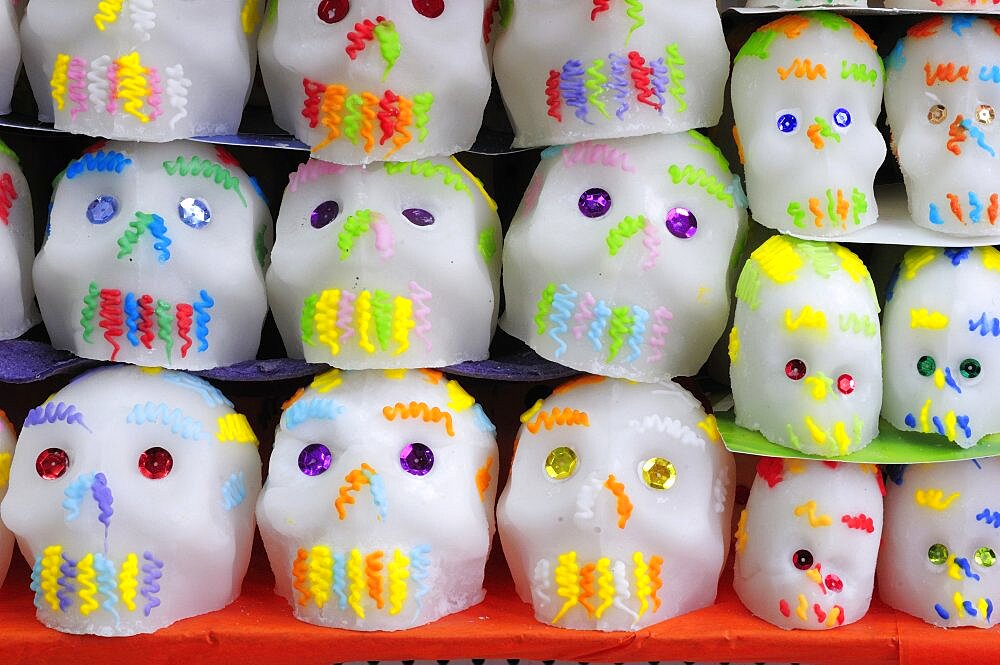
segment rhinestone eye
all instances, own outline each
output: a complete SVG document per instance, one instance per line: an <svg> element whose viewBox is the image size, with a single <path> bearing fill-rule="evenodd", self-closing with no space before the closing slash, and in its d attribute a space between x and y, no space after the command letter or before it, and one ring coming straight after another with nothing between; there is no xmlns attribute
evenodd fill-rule
<svg viewBox="0 0 1000 665"><path fill-rule="evenodd" d="M852 122L852 118L850 112L845 108L838 108L833 114L834 123L839 127L846 128L850 126Z"/></svg>
<svg viewBox="0 0 1000 665"><path fill-rule="evenodd" d="M779 131L788 134L795 132L798 127L798 119L794 114L788 113L784 113L777 118L777 127Z"/></svg>
<svg viewBox="0 0 1000 665"><path fill-rule="evenodd" d="M812 568L814 560L812 553L808 550L804 549L800 549L793 554L792 558L792 562L795 567L800 570L807 570Z"/></svg>
<svg viewBox="0 0 1000 665"><path fill-rule="evenodd" d="M412 0L413 8L420 14L425 17L432 19L439 17L445 11L445 5L444 0Z"/></svg>
<svg viewBox="0 0 1000 665"><path fill-rule="evenodd" d="M401 468L408 473L415 476L423 476L429 473L433 467L434 463L434 454L430 447L422 443L415 442L406 445L400 452L399 457Z"/></svg>
<svg viewBox="0 0 1000 665"><path fill-rule="evenodd" d="M304 447L300 452L298 459L298 467L303 474L311 477L321 475L329 469L332 463L332 455L330 449L325 445L321 443L313 443Z"/></svg>
<svg viewBox="0 0 1000 665"><path fill-rule="evenodd" d="M838 389L842 394L847 395L853 393L856 387L856 382L852 375L846 373L839 376L837 380L837 385Z"/></svg>
<svg viewBox="0 0 1000 665"><path fill-rule="evenodd" d="M54 480L63 476L68 469L70 461L67 452L59 448L48 448L40 453L36 459L35 467L37 472L40 477L46 480Z"/></svg>
<svg viewBox="0 0 1000 665"><path fill-rule="evenodd" d="M985 104L980 104L976 110L976 118L979 123L986 125L990 124L995 120L996 112L992 106Z"/></svg>
<svg viewBox="0 0 1000 665"><path fill-rule="evenodd" d="M578 201L578 207L580 211L585 217L593 219L601 217L607 214L610 210L612 206L612 198L608 191L602 188L590 188L582 193Z"/></svg>
<svg viewBox="0 0 1000 665"><path fill-rule="evenodd" d="M935 565L942 565L949 559L949 550L945 545L938 543L931 546L928 550L928 558L931 563Z"/></svg>
<svg viewBox="0 0 1000 665"><path fill-rule="evenodd" d="M88 206L86 210L86 215L88 220L91 224L98 225L105 224L115 217L119 211L119 202L116 197L108 195L102 195L94 199Z"/></svg>
<svg viewBox="0 0 1000 665"><path fill-rule="evenodd" d="M204 227L209 224L212 218L212 214L207 202L200 198L190 197L186 197L179 202L178 207L178 215L183 223L192 228L199 229Z"/></svg>
<svg viewBox="0 0 1000 665"><path fill-rule="evenodd" d="M917 370L920 375L926 377L933 375L936 370L936 362L933 357L924 355L917 362Z"/></svg>
<svg viewBox="0 0 1000 665"><path fill-rule="evenodd" d="M318 6L317 13L318 17L324 22L328 24L334 24L343 20L350 10L350 4L349 0L321 0Z"/></svg>
<svg viewBox="0 0 1000 665"><path fill-rule="evenodd" d="M545 461L545 472L551 478L557 480L563 480L572 476L576 469L578 462L578 457L575 451L567 446L554 448L548 455Z"/></svg>
<svg viewBox="0 0 1000 665"><path fill-rule="evenodd" d="M843 590L843 582L838 576L830 574L826 576L824 582L826 587L830 590L835 592L839 592Z"/></svg>
<svg viewBox="0 0 1000 665"><path fill-rule="evenodd" d="M981 374L981 365L979 361L973 358L968 358L960 362L959 369L962 376L967 379L973 379L977 377Z"/></svg>
<svg viewBox="0 0 1000 665"><path fill-rule="evenodd" d="M313 228L318 229L323 228L331 223L338 217L340 210L339 203L330 199L319 204L312 212L310 216L310 223Z"/></svg>
<svg viewBox="0 0 1000 665"><path fill-rule="evenodd" d="M977 564L985 568L991 567L996 563L997 559L995 551L991 548L987 547L981 547L974 553L974 559Z"/></svg>
<svg viewBox="0 0 1000 665"><path fill-rule="evenodd" d="M402 215L413 225L419 227L425 227L433 225L435 222L435 218L433 214L426 210L421 208L409 208L402 211Z"/></svg>
<svg viewBox="0 0 1000 665"><path fill-rule="evenodd" d="M685 208L677 207L669 210L667 214L665 222L667 230L675 237L682 239L689 239L695 236L698 230L698 224L697 219L693 212Z"/></svg>
<svg viewBox="0 0 1000 665"><path fill-rule="evenodd" d="M928 120L930 123L935 125L940 124L945 121L948 115L947 108L941 104L936 104L931 106L928 112Z"/></svg>
<svg viewBox="0 0 1000 665"><path fill-rule="evenodd" d="M796 358L788 361L785 367L785 373L788 378L794 381L798 381L802 379L806 376L807 372L806 364L801 360Z"/></svg>
<svg viewBox="0 0 1000 665"><path fill-rule="evenodd" d="M671 488L675 484L677 476L675 466L668 460L661 457L652 457L641 464L641 476L646 485L655 490L666 490Z"/></svg>
<svg viewBox="0 0 1000 665"><path fill-rule="evenodd" d="M162 447L152 447L141 453L138 459L138 468L141 474L146 478L156 480L161 479L169 475L172 469L173 461L171 453Z"/></svg>

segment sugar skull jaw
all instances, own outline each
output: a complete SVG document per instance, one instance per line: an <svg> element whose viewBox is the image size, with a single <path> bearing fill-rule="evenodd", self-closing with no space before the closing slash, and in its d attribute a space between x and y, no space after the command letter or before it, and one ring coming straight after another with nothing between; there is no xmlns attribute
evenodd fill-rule
<svg viewBox="0 0 1000 665"><path fill-rule="evenodd" d="M843 187L833 187L820 191L804 193L799 197L790 201L786 209L787 221L791 223L789 229L808 234L840 233L858 229L875 221L874 197L870 187L866 189L848 185Z"/></svg>
<svg viewBox="0 0 1000 665"><path fill-rule="evenodd" d="M815 420L807 414L798 422L788 423L783 440L787 440L788 445L803 452L831 457L842 456L864 447L873 438L866 435L864 419L856 415L850 420L836 420L825 422Z"/></svg>
<svg viewBox="0 0 1000 665"><path fill-rule="evenodd" d="M970 448L978 442L979 437L973 435L973 429L970 415L957 413L952 409L942 413L940 407L935 408L933 399L927 399L920 408L907 412L903 419L902 425L907 429L925 433L937 433L963 448Z"/></svg>
<svg viewBox="0 0 1000 665"><path fill-rule="evenodd" d="M923 618L928 622L948 627L971 626L986 628L991 627L995 606L990 598L976 595L974 591L966 595L956 590L950 598L942 598L941 602L934 603L932 611L927 613Z"/></svg>

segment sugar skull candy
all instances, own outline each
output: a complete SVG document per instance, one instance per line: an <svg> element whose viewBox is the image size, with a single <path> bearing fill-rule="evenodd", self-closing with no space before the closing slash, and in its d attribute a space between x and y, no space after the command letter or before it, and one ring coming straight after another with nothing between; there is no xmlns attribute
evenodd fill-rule
<svg viewBox="0 0 1000 665"><path fill-rule="evenodd" d="M882 524L884 489L880 470L876 466L761 457L746 507L740 516L736 539L734 588L742 603L755 615L783 629L825 630L858 621L867 613L872 595Z"/></svg>
<svg viewBox="0 0 1000 665"><path fill-rule="evenodd" d="M884 540L877 570L880 599L892 607L942 627L970 626L984 628L993 627L994 601L1000 602L1000 578L994 570L1000 545L1000 512L996 512L996 489L1000 474L1000 457L956 462L914 465L899 468L887 490Z"/></svg>
<svg viewBox="0 0 1000 665"><path fill-rule="evenodd" d="M34 264L34 278L42 315L54 345L88 358L117 360L141 365L201 369L227 365L255 358L266 309L263 270L273 231L269 212L256 184L224 149L200 143L175 142L166 144L112 143L96 147L68 165L55 189L50 218L50 232Z"/></svg>
<svg viewBox="0 0 1000 665"><path fill-rule="evenodd" d="M598 374L649 382L670 376L694 374L706 360L716 340L724 333L730 304L726 277L746 231L741 186L715 146L703 135L692 133L585 143L548 151L532 180L505 239L504 278L506 309L501 325L509 333L527 342L538 354L573 368Z"/></svg>
<svg viewBox="0 0 1000 665"><path fill-rule="evenodd" d="M564 385L523 415L511 475L497 509L503 548L521 599L532 604L536 620L563 628L610 631L637 630L712 604L728 548L733 496L734 460L721 442L713 416L707 416L697 400L673 383L643 384L589 376Z"/></svg>
<svg viewBox="0 0 1000 665"><path fill-rule="evenodd" d="M479 130L491 88L491 74L484 39L486 0L299 0L281 3L271 2L260 38L260 65L276 122L311 147L314 155L330 162L357 164L380 160L413 160L450 154L471 148Z"/></svg>
<svg viewBox="0 0 1000 665"><path fill-rule="evenodd" d="M312 159L291 175L278 218L278 238L267 280L270 303L290 356L350 369L437 367L487 357L498 310L501 230L496 207L477 180L454 159L437 158L409 163L383 163L362 167L344 167Z"/></svg>
<svg viewBox="0 0 1000 665"><path fill-rule="evenodd" d="M963 448L970 448L986 435L1000 432L1000 416L996 408L996 396L1000 388L1000 305L1000 252L991 247L978 248L913 248L906 253L888 292L884 324L884 372L886 380L882 415L885 419L899 429L940 435Z"/></svg>
<svg viewBox="0 0 1000 665"><path fill-rule="evenodd" d="M484 569L493 534L498 452L493 427L481 408L458 384L431 370L401 370L342 372L332 369L288 401L278 429L267 482L257 506L261 533L276 580L276 591L290 602L296 618L317 625L365 631L399 630L423 625L482 601Z"/></svg>
<svg viewBox="0 0 1000 665"><path fill-rule="evenodd" d="M584 140L679 132L694 128L715 126L721 116L729 59L718 10L711 0L665 0L643 3L638 0L602 0L591 3L574 0L521 0L501 14L501 25L506 26L498 38L494 54L496 76L516 134L514 147L576 143Z"/></svg>
<svg viewBox="0 0 1000 665"><path fill-rule="evenodd" d="M62 632L116 636L153 632L184 618L220 609L236 599L248 564L254 531L253 507L261 482L261 464L255 437L246 420L222 394L204 380L179 372L121 366L98 369L80 378L28 413L11 466L10 488L2 504L2 519L16 535L22 552L33 566L31 587L39 621Z"/></svg>
<svg viewBox="0 0 1000 665"><path fill-rule="evenodd" d="M12 424L4 412L0 409L0 500L5 496L8 486L11 462L16 440L16 433ZM0 584L2 584L7 574L15 540L13 533L0 520Z"/></svg>
<svg viewBox="0 0 1000 665"><path fill-rule="evenodd" d="M113 139L156 141L236 133L256 68L256 36L264 0L119 0L67 3L60 0L32 0L20 27L25 66L38 105L40 121L54 121L56 129Z"/></svg>
<svg viewBox="0 0 1000 665"><path fill-rule="evenodd" d="M730 371L737 424L762 433L770 441L805 453L830 457L846 455L865 447L877 434L882 392L881 355L877 296L868 271L856 254L837 244L774 236L752 253L738 281L735 321L729 338Z"/></svg>
<svg viewBox="0 0 1000 665"><path fill-rule="evenodd" d="M29 185L18 164L18 156L0 140L0 340L18 337L39 321L39 315L34 303L34 294L32 278L32 263L34 259L34 223Z"/></svg>
<svg viewBox="0 0 1000 665"><path fill-rule="evenodd" d="M8 114L11 109L10 104L14 88L21 64L21 48L18 33L18 11L16 7L17 0L1 0L0 5L0 114Z"/></svg>
<svg viewBox="0 0 1000 665"><path fill-rule="evenodd" d="M894 142L894 149L904 176L910 213L915 224L945 233L963 235L997 234L996 225L1000 211L1000 194L996 184L999 172L997 154L1000 144L995 110L1000 104L1000 89L993 80L1000 80L1000 65L993 55L999 39L994 20L965 15L935 16L912 27L887 59L886 111Z"/></svg>
<svg viewBox="0 0 1000 665"><path fill-rule="evenodd" d="M821 236L840 235L875 223L878 215L873 190L874 177L886 154L885 143L874 122L881 111L884 75L881 61L869 36L853 21L828 11L787 15L758 29L738 53L733 70L732 98L735 121L745 167L750 206L755 221L784 232Z"/></svg>

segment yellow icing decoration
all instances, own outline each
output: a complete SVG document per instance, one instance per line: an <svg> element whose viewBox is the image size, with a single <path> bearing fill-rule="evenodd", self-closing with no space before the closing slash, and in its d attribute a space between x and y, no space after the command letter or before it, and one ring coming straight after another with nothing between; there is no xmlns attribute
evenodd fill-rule
<svg viewBox="0 0 1000 665"><path fill-rule="evenodd" d="M258 441L245 416L241 414L236 413L218 417L218 430L215 437L222 443L233 442L243 444L252 444L257 445Z"/></svg>
<svg viewBox="0 0 1000 665"><path fill-rule="evenodd" d="M146 76L149 71L142 65L140 54L134 51L115 60L118 70L117 94L119 98L124 100L123 109L126 113L132 115L144 123L148 123L150 119L148 115L143 112L143 108L152 91Z"/></svg>
<svg viewBox="0 0 1000 665"><path fill-rule="evenodd" d="M614 581L609 559L605 557L598 560L596 564L597 584L597 596L602 602L595 610L594 614L595 618L600 619L604 612L614 603L615 593Z"/></svg>
<svg viewBox="0 0 1000 665"><path fill-rule="evenodd" d="M6 487L9 481L11 461L12 457L10 453L0 453L0 489Z"/></svg>
<svg viewBox="0 0 1000 665"><path fill-rule="evenodd" d="M810 500L794 508L794 516L799 517L806 516L812 528L826 527L832 525L832 519L829 515L817 514L817 505L815 500Z"/></svg>
<svg viewBox="0 0 1000 665"><path fill-rule="evenodd" d="M246 0L241 11L241 21L244 32L249 35L253 33L261 20L261 0Z"/></svg>
<svg viewBox="0 0 1000 665"><path fill-rule="evenodd" d="M735 548L738 553L741 553L745 549L748 537L748 533L746 530L746 526L748 515L748 511L745 507L741 512L734 538L735 536Z"/></svg>
<svg viewBox="0 0 1000 665"><path fill-rule="evenodd" d="M721 434L718 428L716 416L714 414L706 416L706 418L698 423L698 427L705 432L706 436L714 443L719 443L721 440Z"/></svg>
<svg viewBox="0 0 1000 665"><path fill-rule="evenodd" d="M575 551L571 551L558 556L558 565L555 571L555 581L558 587L557 594L566 599L562 607L551 622L556 623L573 607L578 604L580 592L579 577L579 568L577 564L577 555Z"/></svg>
<svg viewBox="0 0 1000 665"><path fill-rule="evenodd" d="M342 381L341 373L339 369L332 369L316 376L310 386L310 388L324 394L341 385Z"/></svg>
<svg viewBox="0 0 1000 665"><path fill-rule="evenodd" d="M400 613L407 598L407 580L410 576L409 569L409 558L396 549L387 567L387 572L389 583L389 615L396 615Z"/></svg>
<svg viewBox="0 0 1000 665"><path fill-rule="evenodd" d="M911 309L911 328L915 329L920 328L935 330L940 330L946 328L949 323L949 318L940 312L936 311L930 312L926 309Z"/></svg>
<svg viewBox="0 0 1000 665"><path fill-rule="evenodd" d="M54 101L56 109L63 110L65 105L65 97L67 92L68 78L68 69L70 61L70 56L66 54L60 53L56 57L50 83L52 97Z"/></svg>
<svg viewBox="0 0 1000 665"><path fill-rule="evenodd" d="M497 211L497 204L485 189L482 182L474 175L456 158L452 155L451 159L461 172L467 176L474 184L485 200L492 211Z"/></svg>
<svg viewBox="0 0 1000 665"><path fill-rule="evenodd" d="M406 375L408 370L404 369L386 369L383 373L386 378L393 380L402 380Z"/></svg>
<svg viewBox="0 0 1000 665"><path fill-rule="evenodd" d="M96 27L102 32L106 30L106 24L115 22L122 9L123 0L101 0L97 6L97 11L93 18Z"/></svg>
<svg viewBox="0 0 1000 665"><path fill-rule="evenodd" d="M314 319L320 342L328 347L332 355L338 355L340 350L339 340L340 334L337 324L339 313L339 307L341 292L337 289L323 291L317 303Z"/></svg>
<svg viewBox="0 0 1000 665"><path fill-rule="evenodd" d="M904 255L901 266L901 275L908 280L914 279L921 269L931 263L940 253L940 249L925 247L917 247L909 250Z"/></svg>
<svg viewBox="0 0 1000 665"><path fill-rule="evenodd" d="M932 405L932 400L928 399L922 408L920 414L920 422L923 433L930 433L929 412Z"/></svg>
<svg viewBox="0 0 1000 665"><path fill-rule="evenodd" d="M411 300L403 297L397 296L394 300L391 325L392 338L398 344L395 355L400 355L409 349L409 338L410 330L414 328L416 324L413 318L413 304Z"/></svg>
<svg viewBox="0 0 1000 665"><path fill-rule="evenodd" d="M520 417L520 423L527 423L533 419L535 415L539 413L544 405L543 400L537 400L535 404L527 411L523 413Z"/></svg>
<svg viewBox="0 0 1000 665"><path fill-rule="evenodd" d="M330 550L325 546L314 546L311 550L308 562L308 569L307 578L309 582L309 590L317 607L322 608L329 599L332 580L332 570L333 560Z"/></svg>
<svg viewBox="0 0 1000 665"><path fill-rule="evenodd" d="M358 295L355 305L355 318L358 336L358 343L361 348L370 354L375 353L375 348L370 339L370 328L373 316L371 303L372 295L370 291L364 290Z"/></svg>
<svg viewBox="0 0 1000 665"><path fill-rule="evenodd" d="M810 416L805 416L805 424L815 442L820 445L824 445L827 439L827 435L813 420Z"/></svg>
<svg viewBox="0 0 1000 665"><path fill-rule="evenodd" d="M795 250L794 246L790 240L784 236L773 236L752 253L751 257L760 267L764 274L777 283L787 283L796 279L797 273L803 266L803 260Z"/></svg>
<svg viewBox="0 0 1000 665"><path fill-rule="evenodd" d="M135 600L137 594L138 558L135 553L129 553L121 565L121 571L119 575L119 589L121 596L121 601L129 611L135 611L136 607Z"/></svg>
<svg viewBox="0 0 1000 665"><path fill-rule="evenodd" d="M802 594L798 594L798 605L796 609L796 615L803 621L807 621L807 613L808 603L806 597Z"/></svg>
<svg viewBox="0 0 1000 665"><path fill-rule="evenodd" d="M838 244L834 244L832 248L835 254L840 260L842 269L856 282L863 280L871 281L870 275L866 267L859 257L851 251L844 247Z"/></svg>
<svg viewBox="0 0 1000 665"><path fill-rule="evenodd" d="M801 310L796 317L791 310L786 308L784 321L786 328L790 331L796 331L801 327L813 328L819 330L826 330L827 324L825 313L820 310L815 310L810 306L806 305Z"/></svg>
<svg viewBox="0 0 1000 665"><path fill-rule="evenodd" d="M847 434L845 425L843 421L837 421L834 427L833 434L841 455L847 454L851 441L851 437Z"/></svg>
<svg viewBox="0 0 1000 665"><path fill-rule="evenodd" d="M728 352L731 362L735 364L739 360L740 342L738 327L734 324L730 332L728 348Z"/></svg>
<svg viewBox="0 0 1000 665"><path fill-rule="evenodd" d="M95 582L96 577L96 573L93 567L93 554L89 553L77 563L77 580L81 586L78 593L81 602L80 613L84 616L88 616L90 613L99 608L99 604L94 598L97 591L97 586Z"/></svg>
<svg viewBox="0 0 1000 665"><path fill-rule="evenodd" d="M649 605L648 600L652 591L652 584L648 567L644 560L641 552L634 552L633 559L635 565L634 570L634 574L636 582L636 593L640 603L638 611L638 617L642 617L648 609Z"/></svg>
<svg viewBox="0 0 1000 665"><path fill-rule="evenodd" d="M919 489L915 491L914 499L917 504L934 510L941 511L948 510L951 504L960 497L960 493L954 492L945 499L944 490L933 488L931 489Z"/></svg>
<svg viewBox="0 0 1000 665"><path fill-rule="evenodd" d="M446 384L448 399L447 407L458 413L465 411L475 405L475 400L459 385L457 381L451 380Z"/></svg>
<svg viewBox="0 0 1000 665"><path fill-rule="evenodd" d="M983 247L978 249L982 255L984 267L991 270L1000 272L1000 252L994 247Z"/></svg>
<svg viewBox="0 0 1000 665"><path fill-rule="evenodd" d="M44 548L43 555L40 588L43 592L45 602L56 612L60 611L60 605L57 593L59 588L58 581L60 574L59 568L62 560L62 547L57 544Z"/></svg>
<svg viewBox="0 0 1000 665"><path fill-rule="evenodd" d="M350 582L349 587L348 603L352 609L359 618L364 619L365 615L364 609L361 603L362 594L366 587L363 566L363 558L359 549L351 549L346 565L347 576Z"/></svg>

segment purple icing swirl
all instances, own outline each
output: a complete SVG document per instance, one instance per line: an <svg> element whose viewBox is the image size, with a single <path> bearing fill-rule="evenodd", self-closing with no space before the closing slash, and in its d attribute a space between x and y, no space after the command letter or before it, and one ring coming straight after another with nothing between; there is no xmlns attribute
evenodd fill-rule
<svg viewBox="0 0 1000 665"><path fill-rule="evenodd" d="M149 617L152 610L161 605L161 601L154 595L160 592L161 588L158 582L162 577L163 562L155 558L153 554L149 551L144 551L143 558L148 562L141 567L144 574L143 581L143 585L140 593L148 601L143 609L144 616Z"/></svg>

